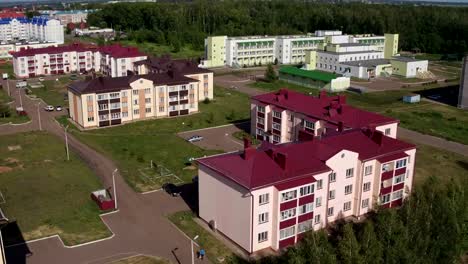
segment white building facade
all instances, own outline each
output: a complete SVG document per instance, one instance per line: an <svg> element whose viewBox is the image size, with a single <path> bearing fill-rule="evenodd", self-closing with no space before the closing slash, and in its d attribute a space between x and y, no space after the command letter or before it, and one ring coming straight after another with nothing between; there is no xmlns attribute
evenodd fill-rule
<svg viewBox="0 0 468 264"><path fill-rule="evenodd" d="M63 27L59 20L45 18L43 17L35 17L31 19L21 18L12 18L0 19L0 42L7 42L26 41L30 40L35 41L54 42L58 44L64 44L64 34Z"/></svg>

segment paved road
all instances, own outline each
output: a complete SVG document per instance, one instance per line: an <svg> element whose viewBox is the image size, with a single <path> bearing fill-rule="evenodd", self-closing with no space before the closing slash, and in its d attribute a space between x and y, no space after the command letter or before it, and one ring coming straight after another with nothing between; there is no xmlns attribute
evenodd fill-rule
<svg viewBox="0 0 468 264"><path fill-rule="evenodd" d="M112 239L97 243L73 248L65 248L57 238L53 238L27 244L33 254L29 257L25 257L25 245L6 248L9 257L14 258L10 263L46 264L63 263L72 264L77 263L105 263L110 261L137 254L142 254L158 256L169 259L174 263L190 263L191 256L190 251L190 241L169 222L164 216L173 212L190 209L181 198L174 198L162 192L156 192L144 195L135 192L129 187L121 176L117 173L116 184L119 212L104 216L103 219L115 235ZM112 180L112 173L117 166L112 161L79 141L70 135L69 140L70 146L93 170L101 180L104 186L111 186ZM64 139L64 132L60 125L54 120L54 116L60 114L56 112L49 113L41 110L42 128L47 131ZM0 126L0 134L10 134L30 130L37 130L39 126L37 115L31 115L33 123L23 126ZM23 96L23 106L28 113L37 113L37 102ZM13 94L17 102L20 94ZM173 255L173 248L178 248Z"/></svg>

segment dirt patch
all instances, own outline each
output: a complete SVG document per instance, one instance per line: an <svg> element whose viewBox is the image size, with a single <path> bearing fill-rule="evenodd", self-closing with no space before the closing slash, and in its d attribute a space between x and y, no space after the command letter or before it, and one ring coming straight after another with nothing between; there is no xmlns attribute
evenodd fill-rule
<svg viewBox="0 0 468 264"><path fill-rule="evenodd" d="M42 225L31 231L23 233L25 240L29 240L36 239L49 236L63 233L64 232L60 229L56 227L47 225Z"/></svg>
<svg viewBox="0 0 468 264"><path fill-rule="evenodd" d="M5 166L0 166L0 174L9 172L13 170L11 167Z"/></svg>
<svg viewBox="0 0 468 264"><path fill-rule="evenodd" d="M194 170L197 168L194 166L186 166L188 167L184 167L183 170Z"/></svg>
<svg viewBox="0 0 468 264"><path fill-rule="evenodd" d="M14 145L12 146L8 146L8 149L9 151L20 150L22 149L21 145Z"/></svg>
<svg viewBox="0 0 468 264"><path fill-rule="evenodd" d="M19 160L15 158L10 157L5 159L6 162L11 164L14 163L19 163Z"/></svg>

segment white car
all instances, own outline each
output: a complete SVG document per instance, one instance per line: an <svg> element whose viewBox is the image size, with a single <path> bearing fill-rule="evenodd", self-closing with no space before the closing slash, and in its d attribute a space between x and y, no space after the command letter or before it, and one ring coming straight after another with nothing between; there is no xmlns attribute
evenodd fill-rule
<svg viewBox="0 0 468 264"><path fill-rule="evenodd" d="M47 105L49 106L45 106L44 109L46 111L54 111L54 107L51 105Z"/></svg>
<svg viewBox="0 0 468 264"><path fill-rule="evenodd" d="M62 107L60 106L56 106L55 109L57 111L62 111Z"/></svg>
<svg viewBox="0 0 468 264"><path fill-rule="evenodd" d="M198 135L195 135L190 137L186 140L189 142L194 143L192 142L197 142L203 140L203 137Z"/></svg>
<svg viewBox="0 0 468 264"><path fill-rule="evenodd" d="M41 82L42 82L46 79L44 77L40 77L37 79Z"/></svg>

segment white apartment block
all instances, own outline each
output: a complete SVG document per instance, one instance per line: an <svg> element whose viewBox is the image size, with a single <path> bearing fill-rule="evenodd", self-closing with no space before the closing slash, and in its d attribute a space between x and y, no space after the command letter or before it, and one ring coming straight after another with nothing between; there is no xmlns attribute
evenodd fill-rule
<svg viewBox="0 0 468 264"><path fill-rule="evenodd" d="M6 18L0 19L0 41L5 42L12 42L26 40L50 42L54 42L58 44L64 44L64 35L63 26L59 20L44 18L46 17L35 17L31 19L23 18L12 18L14 19Z"/></svg>

